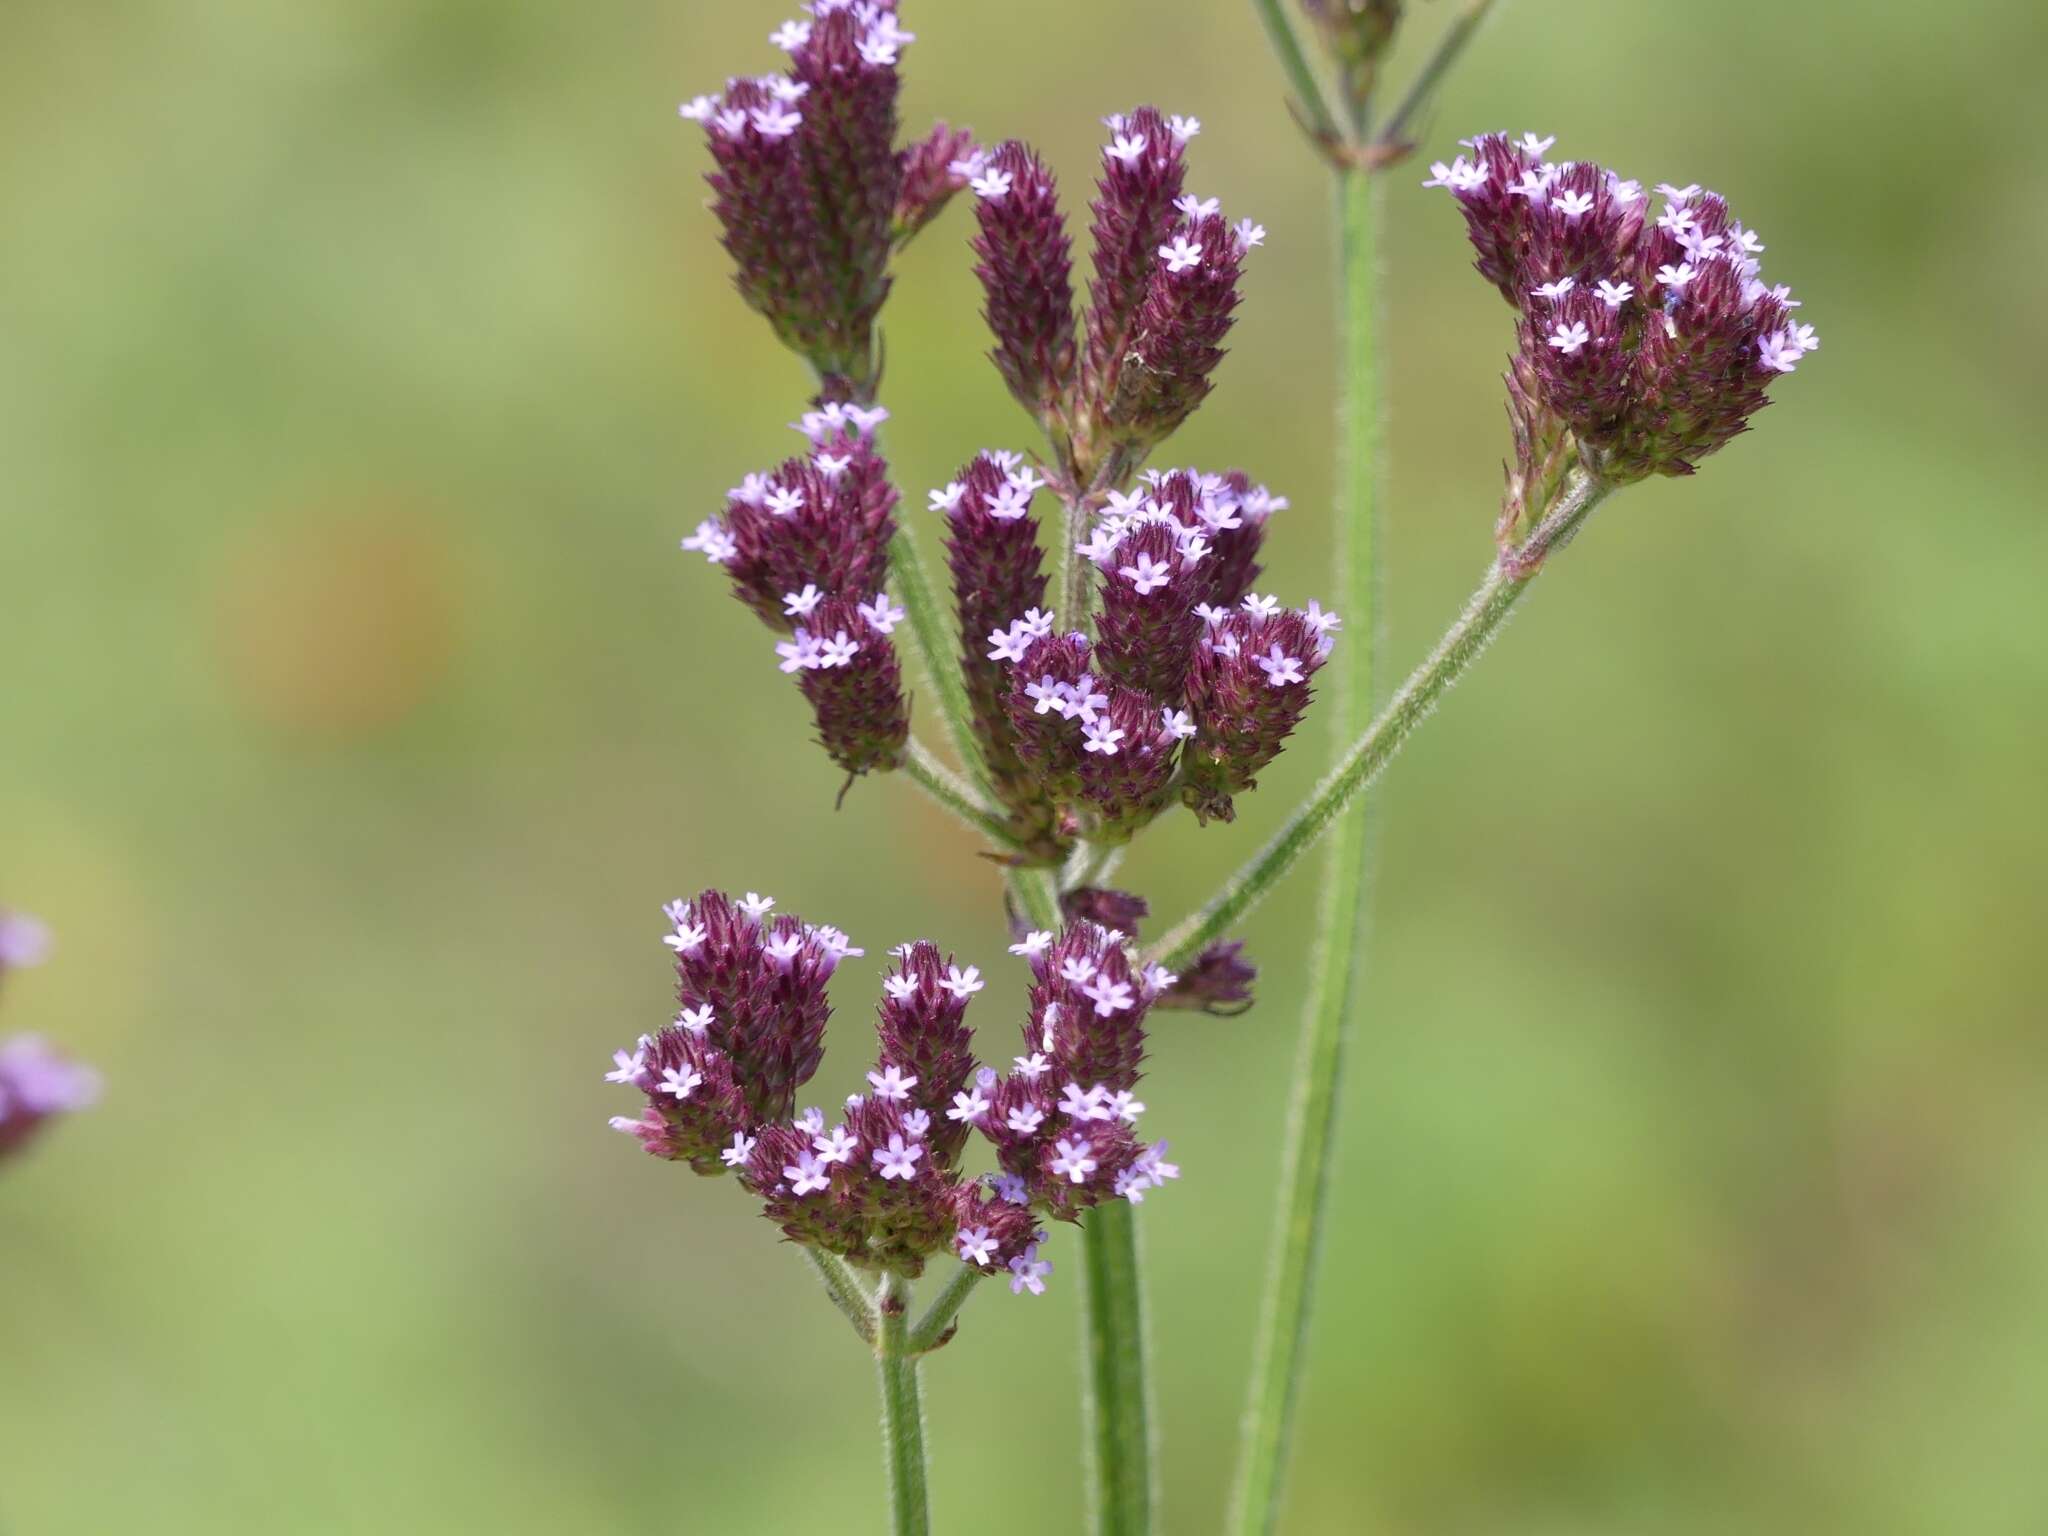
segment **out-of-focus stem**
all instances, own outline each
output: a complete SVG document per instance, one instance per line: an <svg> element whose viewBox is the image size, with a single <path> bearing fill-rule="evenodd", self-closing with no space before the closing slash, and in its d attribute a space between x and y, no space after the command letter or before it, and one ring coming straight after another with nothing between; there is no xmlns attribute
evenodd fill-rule
<svg viewBox="0 0 2048 1536"><path fill-rule="evenodd" d="M1378 138L1382 149L1393 151L1404 148L1416 120L1429 103L1435 91L1492 9L1494 0L1471 0L1455 18L1415 78L1406 94L1379 131Z"/></svg>
<svg viewBox="0 0 2048 1536"><path fill-rule="evenodd" d="M1325 98L1322 88L1280 0L1253 0L1253 6L1265 27L1273 49L1294 94L1305 126L1319 139L1327 143L1337 140L1339 130Z"/></svg>
<svg viewBox="0 0 2048 1536"><path fill-rule="evenodd" d="M1349 1025L1360 994L1373 843L1364 795L1336 819L1323 876L1306 1006L1294 1070L1275 1226L1242 1428L1237 1472L1226 1529L1244 1536L1263 1536L1277 1527L1304 1355ZM1336 608L1346 622L1345 649L1335 686L1324 689L1337 755L1372 710L1379 635L1379 490L1383 482L1383 378L1377 255L1378 181L1361 168L1345 166L1336 174L1340 330L1337 513L1334 541Z"/></svg>

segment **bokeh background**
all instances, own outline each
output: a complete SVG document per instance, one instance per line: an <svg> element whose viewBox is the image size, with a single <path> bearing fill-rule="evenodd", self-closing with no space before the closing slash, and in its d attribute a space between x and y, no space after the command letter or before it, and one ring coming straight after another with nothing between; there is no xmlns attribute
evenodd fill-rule
<svg viewBox="0 0 2048 1536"><path fill-rule="evenodd" d="M802 1266L729 1188L695 1181L607 1132L606 1052L667 1016L658 902L712 883L763 889L870 946L928 933L996 974L976 1013L1000 1045L1021 995L983 863L902 784L863 782L846 806L759 628L675 542L742 472L783 456L804 382L728 288L678 99L769 63L778 3L609 0L32 0L7 6L0 125L0 896L57 929L52 963L10 981L0 1024L54 1035L105 1068L107 1099L0 1176L0 1520L13 1532L879 1532L869 1370ZM1646 180L1701 180L1730 194L1826 341L1758 425L1692 483L1646 486L1605 512L1388 780L1371 1005L1361 1016L1289 1529L1381 1533L2036 1533L2048 1528L2048 1136L2043 1136L2048 627L2040 601L2048 20L2031 0L1697 5L1509 0L1446 91L1425 150L1481 128L1538 128ZM1171 458L1248 467L1294 498L1272 546L1276 590L1303 601L1325 570L1331 429L1326 194L1242 0L923 0L905 110L1035 139L1081 200L1103 113L1145 99L1204 118L1191 185L1270 228L1220 390ZM1162 1028L1146 1096L1188 1177L1147 1207L1172 1530L1210 1529L1223 1494L1266 1232L1309 902L1305 883L1251 925L1266 981L1256 1013ZM1505 439L1497 379L1509 326L1420 170L1390 184L1392 667L1419 657L1485 563ZM1077 1529L1073 1245L1047 1299L984 1294L928 1375L939 1526L992 1533ZM958 215L908 255L888 317L893 450L913 505L978 445L1026 443L983 347ZM1258 842L1314 768L1298 751L1234 828L1165 824L1126 868L1171 913ZM868 967L848 967L820 1095L847 1091L867 1057ZM1409 58L1448 13L1417 5Z"/></svg>

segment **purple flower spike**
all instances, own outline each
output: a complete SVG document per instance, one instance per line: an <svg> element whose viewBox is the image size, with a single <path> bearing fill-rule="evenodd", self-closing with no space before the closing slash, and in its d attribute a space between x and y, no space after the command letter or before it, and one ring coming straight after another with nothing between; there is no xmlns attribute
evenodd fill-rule
<svg viewBox="0 0 2048 1536"><path fill-rule="evenodd" d="M682 546L725 568L737 596L772 628L788 633L805 615L795 600L807 586L832 594L865 598L882 587L887 569L887 548L896 526L892 515L898 499L885 463L866 433L852 430L840 407L826 408L840 413L836 422L815 411L814 450L806 457L790 459L769 475L750 475L730 495L724 517L703 524Z"/></svg>
<svg viewBox="0 0 2048 1536"><path fill-rule="evenodd" d="M1274 758L1306 710L1312 695L1308 682L1330 653L1333 618L1321 614L1279 610L1273 600L1252 596L1232 612L1215 614L1190 676L1189 705L1197 732L1183 755L1183 799L1201 820L1234 818L1233 796L1255 786L1257 774Z"/></svg>
<svg viewBox="0 0 2048 1536"><path fill-rule="evenodd" d="M962 640L962 669L975 728L994 790L1011 813L1011 828L1022 844L1048 863L1064 851L1055 832L1054 810L1040 783L1020 758L1007 703L1010 686L1009 637L1050 628L1051 618L1043 609L1046 585L1033 500L1043 482L1011 454L983 453L961 470L956 479L931 495L932 506L947 521L947 551Z"/></svg>
<svg viewBox="0 0 2048 1536"><path fill-rule="evenodd" d="M1057 804L1079 797L1080 727L1099 709L1103 683L1090 670L1091 647L1085 634L1022 636L1019 658L1010 666L1007 705L1019 756Z"/></svg>
<svg viewBox="0 0 2048 1536"><path fill-rule="evenodd" d="M1093 278L1091 282L1085 374L1089 398L1105 403L1116 399L1130 338L1159 260L1157 251L1179 219L1175 204L1183 194L1185 141L1193 135L1187 119L1176 120L1181 132L1155 109L1147 106L1105 120L1112 136L1103 151L1103 165L1092 210Z"/></svg>
<svg viewBox="0 0 2048 1536"><path fill-rule="evenodd" d="M874 380L873 326L889 287L887 268L908 161L895 151L898 52L910 39L898 29L892 5L830 8L808 23L791 23L775 36L792 54L788 74L733 81L720 97L701 97L683 107L683 114L704 124L716 167L708 179L741 296L768 319L784 343L810 360L823 378L826 398L849 398Z"/></svg>
<svg viewBox="0 0 2048 1536"><path fill-rule="evenodd" d="M902 151L899 157L901 175L893 222L893 239L900 248L938 216L957 193L967 187L978 155L972 135L968 130L955 130L940 120L926 137Z"/></svg>
<svg viewBox="0 0 2048 1536"><path fill-rule="evenodd" d="M1101 845L1125 842L1169 803L1180 737L1166 721L1166 712L1147 693L1112 685L1089 719L1080 721L1078 775L1082 794L1096 814L1090 837Z"/></svg>
<svg viewBox="0 0 2048 1536"><path fill-rule="evenodd" d="M706 890L692 903L672 903L665 911L673 928L663 941L675 954L681 1028L701 1024L707 1045L731 1058L736 1081L753 1122L789 1115L797 1090L815 1073L822 1055L822 1034L830 1012L825 985L841 959L852 952L838 930L812 927L791 916L773 917L773 900L752 895L737 903L717 890Z"/></svg>
<svg viewBox="0 0 2048 1536"><path fill-rule="evenodd" d="M1101 572L1101 600L1095 663L1111 680L1164 700L1180 700L1203 626L1194 608L1206 595L1209 546L1197 520L1194 533L1156 502L1132 520L1115 540L1099 539L1089 550Z"/></svg>
<svg viewBox="0 0 2048 1536"><path fill-rule="evenodd" d="M1047 1055L1059 1077L1112 1091L1133 1089L1137 1083L1144 1054L1146 1015L1155 994L1142 975L1136 974L1121 937L1087 922L1070 924L1049 947L1032 959L1031 1013L1025 1033L1026 1049Z"/></svg>
<svg viewBox="0 0 2048 1536"><path fill-rule="evenodd" d="M813 710L821 745L850 776L900 766L910 731L908 704L902 689L901 669L889 633L900 614L882 594L870 605L844 599L798 597L808 605L792 639L775 646L784 670L793 673Z"/></svg>
<svg viewBox="0 0 2048 1536"><path fill-rule="evenodd" d="M979 232L973 244L985 297L984 315L996 342L991 356L1013 395L1035 418L1049 427L1064 415L1075 378L1077 358L1069 240L1052 173L1024 144L1013 141L1003 144L978 165L969 185L975 195Z"/></svg>
<svg viewBox="0 0 2048 1536"><path fill-rule="evenodd" d="M1125 946L1125 936L1087 921L1073 921L1060 934L1035 933L1011 948L1030 962L1034 977L1024 1053L1015 1059L1013 1071L993 1085L984 1129L1006 1173L995 1182L999 1199L1038 1210L1055 1219L1070 1220L1105 1200L1122 1198L1140 1204L1148 1191L1179 1175L1179 1169L1164 1161L1164 1145L1146 1146L1133 1130L1146 1106L1134 1095L1144 1056L1146 1012L1173 980L1160 969L1137 974Z"/></svg>
<svg viewBox="0 0 2048 1536"><path fill-rule="evenodd" d="M1178 224L1169 240L1157 246L1146 294L1129 332L1126 356L1117 375L1114 393L1102 397L1109 428L1116 439L1141 453L1172 434L1209 393L1237 307L1244 249L1240 236L1216 213Z"/></svg>
<svg viewBox="0 0 2048 1536"><path fill-rule="evenodd" d="M882 1061L916 1083L905 1105L926 1111L932 1122L929 1134L936 1158L945 1163L955 1158L977 1120L976 1093L969 1087L975 1068L971 1047L972 1032L964 1020L969 1000L984 985L974 967L960 968L928 942L917 941L900 949L897 969L884 977L878 1029Z"/></svg>
<svg viewBox="0 0 2048 1536"><path fill-rule="evenodd" d="M1160 498L1177 508L1190 499L1213 548L1204 568L1207 603L1214 607L1232 608L1250 594L1262 570L1258 559L1271 513L1288 508L1287 498L1273 494L1263 485L1253 485L1242 471L1232 471L1220 477L1196 476L1191 471L1163 478Z"/></svg>

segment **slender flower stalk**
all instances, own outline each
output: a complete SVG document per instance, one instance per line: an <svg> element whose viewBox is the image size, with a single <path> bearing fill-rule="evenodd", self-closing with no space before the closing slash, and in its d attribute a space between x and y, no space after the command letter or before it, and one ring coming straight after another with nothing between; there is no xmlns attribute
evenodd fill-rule
<svg viewBox="0 0 2048 1536"><path fill-rule="evenodd" d="M911 1330L907 1347L920 1356L943 1346L953 1335L958 1314L985 1276L981 1270L964 1264L952 1277Z"/></svg>
<svg viewBox="0 0 2048 1536"><path fill-rule="evenodd" d="M1135 1221L1128 1205L1097 1208L1083 1230L1086 1365L1085 1388L1087 1465L1091 1487L1091 1529L1098 1536L1145 1536L1153 1530L1157 1503L1155 1422L1150 1381L1143 1277Z"/></svg>
<svg viewBox="0 0 2048 1536"><path fill-rule="evenodd" d="M834 1254L808 1247L802 1250L823 1284L830 1301L845 1315L859 1337L871 1346L878 1344L878 1330L876 1301L845 1261Z"/></svg>
<svg viewBox="0 0 2048 1536"><path fill-rule="evenodd" d="M890 1497L892 1536L929 1536L930 1524L922 1396L916 1351L911 1347L907 1322L912 1293L908 1282L886 1273L877 1300L880 1323L876 1354L882 1401L882 1434Z"/></svg>
<svg viewBox="0 0 2048 1536"><path fill-rule="evenodd" d="M981 833L999 848L1013 849L1017 846L1009 829L994 807L983 800L977 791L937 757L921 742L913 738L908 744L902 770L932 798L967 826Z"/></svg>

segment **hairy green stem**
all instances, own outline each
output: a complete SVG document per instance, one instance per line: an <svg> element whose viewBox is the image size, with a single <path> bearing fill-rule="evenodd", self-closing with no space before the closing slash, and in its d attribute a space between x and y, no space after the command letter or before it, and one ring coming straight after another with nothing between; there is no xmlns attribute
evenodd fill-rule
<svg viewBox="0 0 2048 1536"><path fill-rule="evenodd" d="M884 1273L878 1297L880 1324L876 1350L882 1401L881 1427L890 1498L892 1536L929 1536L930 1529L921 1393L916 1353L909 1348L908 1321L910 1286L894 1273Z"/></svg>
<svg viewBox="0 0 2048 1536"><path fill-rule="evenodd" d="M852 1269L837 1256L805 1245L802 1250L818 1275L829 1298L848 1320L862 1340L872 1345L878 1335L874 1299Z"/></svg>
<svg viewBox="0 0 2048 1536"><path fill-rule="evenodd" d="M1292 1081L1292 1102L1283 1142L1280 1190L1226 1531L1260 1536L1277 1528L1299 1391L1348 1031L1361 986L1373 843L1366 796L1362 796L1336 819L1323 873L1308 992ZM1337 756L1372 710L1379 636L1379 492L1384 475L1382 378L1377 253L1378 181L1361 169L1348 168L1336 174L1340 330L1337 513L1334 537L1336 609L1346 619L1345 651L1334 685L1323 690Z"/></svg>
<svg viewBox="0 0 2048 1536"><path fill-rule="evenodd" d="M984 1276L983 1270L963 1262L945 1287L910 1331L907 1345L913 1353L921 1355L939 1347L950 1338L955 1318Z"/></svg>
<svg viewBox="0 0 2048 1536"><path fill-rule="evenodd" d="M1061 628L1066 631L1088 632L1093 593L1090 564L1079 555L1077 546L1086 541L1088 516L1085 499L1077 495L1072 501L1062 495L1062 514L1059 525L1060 547L1056 554L1056 597Z"/></svg>
<svg viewBox="0 0 2048 1536"><path fill-rule="evenodd" d="M1019 847L1001 813L959 775L941 761L921 741L912 738L901 768L905 775L927 792L933 799L967 825L981 833L998 847L1007 851Z"/></svg>
<svg viewBox="0 0 2048 1536"><path fill-rule="evenodd" d="M1150 1536L1155 1511L1154 1450L1142 1280L1133 1207L1127 1201L1111 1200L1092 1208L1083 1219L1081 1232L1086 1354L1085 1435L1090 1503L1090 1529L1097 1536Z"/></svg>
<svg viewBox="0 0 2048 1536"><path fill-rule="evenodd" d="M916 541L907 526L899 527L890 544L890 567L895 587L909 619L910 646L929 681L949 741L969 778L977 783L985 781L985 771L973 731L972 718L954 648L951 626L940 602Z"/></svg>
<svg viewBox="0 0 2048 1536"><path fill-rule="evenodd" d="M1035 929L1056 930L1063 926L1057 877L1053 871L1041 868L1013 868L1007 874L1006 881L1012 903Z"/></svg>
<svg viewBox="0 0 2048 1536"><path fill-rule="evenodd" d="M1563 489L1557 505L1523 546L1495 561L1458 619L1363 735L1351 744L1338 764L1262 849L1225 883L1215 896L1154 946L1150 956L1173 969L1187 964L1207 944L1238 923L1319 840L1345 806L1381 772L1446 691L1480 655L1541 571L1544 554L1564 545L1607 492L1607 486L1576 470Z"/></svg>

